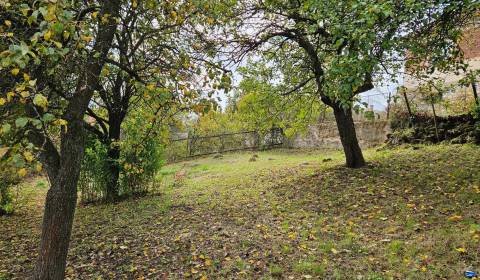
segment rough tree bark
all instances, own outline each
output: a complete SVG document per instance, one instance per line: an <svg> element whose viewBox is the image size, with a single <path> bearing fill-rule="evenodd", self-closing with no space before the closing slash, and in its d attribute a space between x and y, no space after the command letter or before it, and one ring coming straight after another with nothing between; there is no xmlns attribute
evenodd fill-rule
<svg viewBox="0 0 480 280"><path fill-rule="evenodd" d="M358 142L353 119L351 109L345 109L340 106L335 104L336 105L332 105L336 122L340 137L343 148L345 154L347 167L353 168L357 168L361 167L365 165L365 161L360 147Z"/></svg>
<svg viewBox="0 0 480 280"><path fill-rule="evenodd" d="M98 81L99 76L112 43L116 27L112 19L109 23L100 25L97 34L93 51L99 53L99 56L91 56L86 63L84 73L79 77L75 92L68 105L63 117L68 123L61 133L60 151L56 152L55 147L49 142L42 141L48 144L42 153L43 162L47 165L47 171L51 184L46 198L42 229L42 233L39 254L33 278L37 280L55 280L64 279L65 268L77 197L77 185L84 148L84 128L83 117L93 94L93 90ZM109 14L114 17L118 16L120 8L120 0L103 1L100 14Z"/></svg>
<svg viewBox="0 0 480 280"><path fill-rule="evenodd" d="M58 165L59 167L54 178L50 178L51 186L47 194L42 230L42 237L40 247L40 251L35 273L35 279L63 279L65 270L66 260L71 232L77 197L77 191L76 189L83 152L83 120L72 120L69 124L66 132L62 138L61 157Z"/></svg>
<svg viewBox="0 0 480 280"><path fill-rule="evenodd" d="M118 200L119 196L119 183L120 167L118 161L120 157L120 150L119 146L111 142L117 142L120 140L121 126L123 119L119 114L109 113L109 135L108 146L109 144L107 155L108 161L109 177L107 187L106 200L112 202Z"/></svg>

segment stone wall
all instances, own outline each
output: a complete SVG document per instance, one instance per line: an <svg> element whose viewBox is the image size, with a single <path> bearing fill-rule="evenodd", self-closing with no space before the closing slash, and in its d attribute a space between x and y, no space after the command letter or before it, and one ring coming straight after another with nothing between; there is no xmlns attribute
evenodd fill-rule
<svg viewBox="0 0 480 280"><path fill-rule="evenodd" d="M325 122L309 127L306 133L295 136L291 139L287 139L285 145L290 148L303 148L340 149L342 147L336 124L337 123L329 121L330 122ZM375 121L368 121L356 122L355 125L358 139L362 148L383 144L386 141L388 132L390 134L390 126L388 121L382 120L377 120Z"/></svg>

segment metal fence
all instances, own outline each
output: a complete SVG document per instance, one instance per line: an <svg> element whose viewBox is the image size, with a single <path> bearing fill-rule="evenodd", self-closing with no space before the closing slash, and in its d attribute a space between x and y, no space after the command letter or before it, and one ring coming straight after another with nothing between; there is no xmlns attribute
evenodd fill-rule
<svg viewBox="0 0 480 280"><path fill-rule="evenodd" d="M175 138L170 140L167 151L167 157L170 162L173 162L194 157L215 154L243 150L247 150L270 149L276 147L282 146L284 142L284 134L282 128L273 128L265 133L257 131L248 131L218 134L214 135L199 135L194 132L188 134L187 138Z"/></svg>

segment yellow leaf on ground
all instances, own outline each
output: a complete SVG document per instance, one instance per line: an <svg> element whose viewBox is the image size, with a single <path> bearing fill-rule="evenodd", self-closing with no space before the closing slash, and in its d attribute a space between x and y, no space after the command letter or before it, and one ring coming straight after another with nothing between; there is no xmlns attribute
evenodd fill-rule
<svg viewBox="0 0 480 280"><path fill-rule="evenodd" d="M466 249L462 247L459 247L455 249L456 251L462 253L466 253Z"/></svg>
<svg viewBox="0 0 480 280"><path fill-rule="evenodd" d="M32 162L34 158L33 154L30 152L27 151L23 153L23 155L27 162Z"/></svg>
<svg viewBox="0 0 480 280"><path fill-rule="evenodd" d="M15 76L19 74L18 73L20 72L20 69L19 68L15 68L11 70L11 74Z"/></svg>
<svg viewBox="0 0 480 280"><path fill-rule="evenodd" d="M26 168L22 168L18 170L17 173L20 177L23 177L27 175L27 171Z"/></svg>
<svg viewBox="0 0 480 280"><path fill-rule="evenodd" d="M35 166L35 170L38 172L41 172L42 170L42 164L41 163L37 163Z"/></svg>
<svg viewBox="0 0 480 280"><path fill-rule="evenodd" d="M448 221L453 222L455 222L463 220L463 217L459 215L453 215L449 217L448 220Z"/></svg>

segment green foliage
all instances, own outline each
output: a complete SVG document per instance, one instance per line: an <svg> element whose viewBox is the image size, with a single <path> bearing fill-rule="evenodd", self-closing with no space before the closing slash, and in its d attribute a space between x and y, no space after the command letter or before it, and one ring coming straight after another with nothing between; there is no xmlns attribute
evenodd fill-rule
<svg viewBox="0 0 480 280"><path fill-rule="evenodd" d="M123 197L146 192L154 182L156 175L163 163L163 149L161 137L148 137L142 128L141 124L143 121L141 117L128 119L124 124L123 139L119 142L112 142L112 146L116 145L121 149L120 157L117 161L113 163L120 171L118 195ZM104 199L106 194L107 187L111 180L110 159L108 155L110 147L90 135L86 145L85 154L82 166L81 177L79 181L79 189L82 194L82 199L87 202Z"/></svg>
<svg viewBox="0 0 480 280"><path fill-rule="evenodd" d="M207 113L199 116L197 120L193 123L189 125L191 130L193 130L195 134L202 135L213 135L232 132L237 132L251 129L246 125L245 125L235 112L229 111L223 112L215 110L211 110Z"/></svg>
<svg viewBox="0 0 480 280"><path fill-rule="evenodd" d="M12 144L10 148L2 148L0 145L0 215L13 213L15 206L12 199L11 188L21 182L24 177L28 174L39 174L42 170L42 165L35 161L35 155L32 153L33 147L22 142L20 143ZM0 137L0 142L6 143L4 142L11 143L4 133L3 137Z"/></svg>
<svg viewBox="0 0 480 280"><path fill-rule="evenodd" d="M480 121L480 104L474 104L473 108L471 112L471 113L475 120Z"/></svg>
<svg viewBox="0 0 480 280"><path fill-rule="evenodd" d="M106 193L107 185L109 181L109 175L107 161L107 147L98 140L90 137L87 141L78 186L78 188L81 193L82 201L87 202L102 199Z"/></svg>
<svg viewBox="0 0 480 280"><path fill-rule="evenodd" d="M283 273L283 269L280 265L274 264L270 264L269 267L270 274L275 277L281 277Z"/></svg>
<svg viewBox="0 0 480 280"><path fill-rule="evenodd" d="M267 131L273 127L282 128L289 137L298 132L304 131L310 124L318 119L321 109L325 107L320 103L320 99L313 94L308 94L305 88L301 95L297 92L289 92L285 85L275 85L275 79L273 70L258 62L252 63L247 67L240 69L243 79L239 86L239 95L234 101L238 116L242 123L250 129L261 131Z"/></svg>
<svg viewBox="0 0 480 280"><path fill-rule="evenodd" d="M14 210L13 199L11 192L11 186L12 186L14 182L13 182L4 176L1 176L0 179L1 179L0 184L0 216L4 214L9 214L13 213Z"/></svg>
<svg viewBox="0 0 480 280"><path fill-rule="evenodd" d="M238 48L233 48L238 54L238 49L244 50L238 56L254 51L261 55L259 59L271 68L276 84L282 84L286 88L316 94L347 107L352 106L356 100L357 94L370 89L374 80L397 80L408 54L409 68L419 64L418 70L458 69L462 64L461 54L457 44L461 37L461 29L471 23L479 8L478 1L463 1L455 0L438 2L434 0L422 1L397 1L393 0L381 1L322 1L312 0L296 2L277 0L259 3L239 0L227 2L226 6L237 14L236 21L230 25L232 14L227 12L223 21L227 22L228 35L238 39ZM251 32L252 28L259 32ZM425 60L429 62L426 68Z"/></svg>
<svg viewBox="0 0 480 280"><path fill-rule="evenodd" d="M124 128L125 137L120 144L121 150L121 156L119 162L121 167L120 186L119 194L123 196L138 193L146 192L151 184L155 183L155 178L163 163L163 159L164 153L163 144L165 134L155 135L150 136L140 128L144 120L139 116L126 121Z"/></svg>
<svg viewBox="0 0 480 280"><path fill-rule="evenodd" d="M294 268L295 271L300 273L307 274L312 274L316 276L320 276L324 275L326 268L325 264L321 264L305 260L297 263Z"/></svg>

